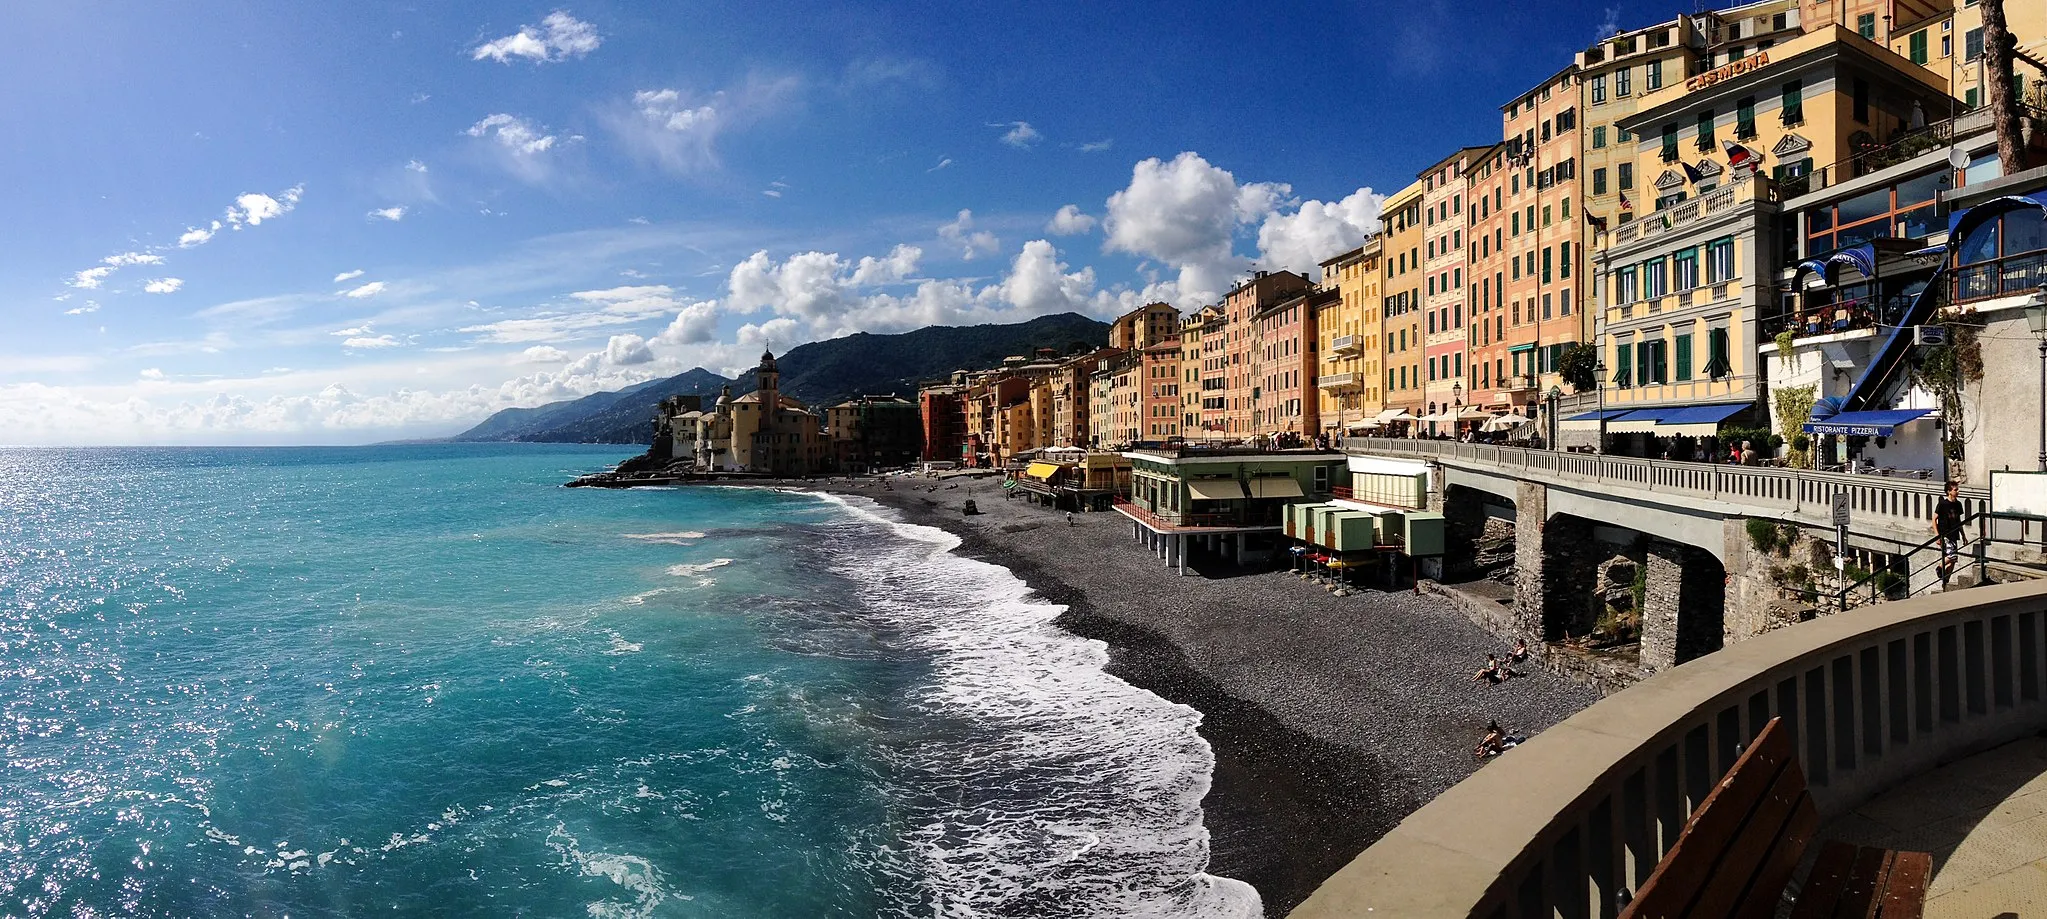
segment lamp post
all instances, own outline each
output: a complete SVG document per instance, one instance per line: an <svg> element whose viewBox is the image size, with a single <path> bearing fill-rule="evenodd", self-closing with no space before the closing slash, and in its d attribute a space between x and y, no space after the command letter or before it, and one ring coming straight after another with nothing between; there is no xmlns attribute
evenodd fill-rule
<svg viewBox="0 0 2047 919"><path fill-rule="evenodd" d="M2040 472L2047 472L2047 284L2032 294L2024 311L2030 329L2039 339L2041 408L2038 463Z"/></svg>
<svg viewBox="0 0 2047 919"><path fill-rule="evenodd" d="M1595 453L1604 455L1607 437L1606 428L1606 414L1604 406L1604 398L1607 368L1602 359L1595 359L1595 366L1593 370L1595 378L1595 387L1598 393L1598 442Z"/></svg>
<svg viewBox="0 0 2047 919"><path fill-rule="evenodd" d="M1560 386L1553 385L1547 393L1549 408L1548 415L1550 436L1548 440L1548 447L1552 450L1556 450L1560 433L1560 426L1558 413L1562 394Z"/></svg>
<svg viewBox="0 0 2047 919"><path fill-rule="evenodd" d="M1461 412L1462 404L1461 399L1463 388L1460 381L1453 381L1452 390L1453 404L1450 410L1453 438L1461 434L1459 427L1461 423Z"/></svg>

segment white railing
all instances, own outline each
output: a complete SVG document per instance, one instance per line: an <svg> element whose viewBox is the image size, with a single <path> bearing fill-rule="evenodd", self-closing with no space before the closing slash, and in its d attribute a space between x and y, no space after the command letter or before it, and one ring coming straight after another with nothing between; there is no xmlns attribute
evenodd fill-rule
<svg viewBox="0 0 2047 919"><path fill-rule="evenodd" d="M1424 919L1604 919L1617 915L1623 892L1637 891L1677 838L1687 818L1771 717L1790 731L1819 816L1831 820L1916 774L2047 727L2047 584L2031 581L1893 602L1778 629L1658 674L1555 725L1428 803L1332 877L1290 915L1295 919L1378 916Z"/></svg>
<svg viewBox="0 0 2047 919"><path fill-rule="evenodd" d="M1360 345L1360 337L1356 335L1346 335L1333 338L1330 345L1332 354L1341 354L1357 350Z"/></svg>
<svg viewBox="0 0 2047 919"><path fill-rule="evenodd" d="M1335 374L1322 374L1318 376L1317 384L1320 389L1336 389L1353 386L1358 383L1359 374L1346 372Z"/></svg>
<svg viewBox="0 0 2047 919"><path fill-rule="evenodd" d="M1659 496L1682 496L1741 505L1745 515L1787 519L1829 526L1834 495L1847 493L1855 530L1864 531L1872 524L1919 535L1928 532L1934 504L1941 498L1943 484L1937 481L1791 469L1657 460L1445 441L1380 438L1346 438L1347 451L1400 456L1429 456L1450 464L1520 476L1631 489ZM1988 491L1964 488L1961 499L1971 515L1988 512Z"/></svg>

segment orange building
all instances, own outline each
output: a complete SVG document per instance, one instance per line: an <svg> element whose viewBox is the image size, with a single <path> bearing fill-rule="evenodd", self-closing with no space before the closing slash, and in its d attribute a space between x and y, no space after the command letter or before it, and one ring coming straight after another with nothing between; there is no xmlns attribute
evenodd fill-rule
<svg viewBox="0 0 2047 919"><path fill-rule="evenodd" d="M1316 323L1318 310L1341 299L1334 289L1304 288L1282 298L1253 316L1257 342L1253 420L1255 433L1271 435L1292 434L1313 438L1319 431L1319 403L1317 398L1318 342Z"/></svg>
<svg viewBox="0 0 2047 919"><path fill-rule="evenodd" d="M1180 436L1180 381L1181 348L1178 338L1169 338L1145 348L1140 352L1140 400L1142 441L1162 441Z"/></svg>
<svg viewBox="0 0 2047 919"><path fill-rule="evenodd" d="M1226 402L1222 420L1224 435L1234 438L1247 437L1259 430L1255 422L1259 356L1256 316L1281 300L1308 288L1311 284L1306 277L1290 271L1258 272L1225 294L1222 305L1225 321L1224 397Z"/></svg>
<svg viewBox="0 0 2047 919"><path fill-rule="evenodd" d="M1502 297L1506 304L1508 349L1505 380L1494 379L1512 406L1531 414L1542 392L1561 381L1554 371L1562 353L1589 338L1586 236L1578 177L1580 161L1580 99L1575 62L1502 107L1507 172L1504 196L1497 202L1508 222L1500 242L1507 258Z"/></svg>

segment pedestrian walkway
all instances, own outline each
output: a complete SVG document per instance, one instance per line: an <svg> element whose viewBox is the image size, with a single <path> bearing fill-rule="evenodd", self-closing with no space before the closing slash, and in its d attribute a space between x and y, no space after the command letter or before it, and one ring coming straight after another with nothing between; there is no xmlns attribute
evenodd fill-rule
<svg viewBox="0 0 2047 919"><path fill-rule="evenodd" d="M1933 853L1935 867L1924 914L1927 919L1991 919L1995 917L2047 917L2047 739L2032 736L1917 776L1825 826L1819 836L1858 844Z"/></svg>

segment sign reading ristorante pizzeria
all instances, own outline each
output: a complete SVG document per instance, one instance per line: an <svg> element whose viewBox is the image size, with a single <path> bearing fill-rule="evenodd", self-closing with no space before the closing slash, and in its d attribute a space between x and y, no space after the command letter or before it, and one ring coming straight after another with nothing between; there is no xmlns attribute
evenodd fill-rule
<svg viewBox="0 0 2047 919"><path fill-rule="evenodd" d="M1690 78L1686 82L1687 91L1695 91L1761 68L1769 64L1768 52L1763 51Z"/></svg>

